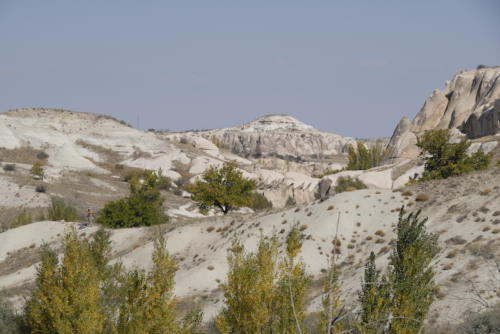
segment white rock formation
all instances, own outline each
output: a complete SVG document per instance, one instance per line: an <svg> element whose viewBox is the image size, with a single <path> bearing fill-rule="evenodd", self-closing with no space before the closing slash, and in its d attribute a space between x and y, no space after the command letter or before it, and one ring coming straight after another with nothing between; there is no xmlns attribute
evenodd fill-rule
<svg viewBox="0 0 500 334"><path fill-rule="evenodd" d="M475 138L495 134L499 132L500 96L500 67L483 67L475 70L459 72L452 80L447 83L444 91L436 90L428 97L420 111L411 123L406 117L402 119L396 128L388 146L391 153L390 158L414 158L419 153L415 146L417 135L423 131L433 129L459 129L470 138Z"/></svg>

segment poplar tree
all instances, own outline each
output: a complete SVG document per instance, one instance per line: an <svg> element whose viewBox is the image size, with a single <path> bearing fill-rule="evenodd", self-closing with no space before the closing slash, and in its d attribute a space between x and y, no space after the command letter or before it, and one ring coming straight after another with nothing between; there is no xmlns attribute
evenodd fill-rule
<svg viewBox="0 0 500 334"><path fill-rule="evenodd" d="M390 292L388 283L385 277L381 278L376 268L375 261L375 256L374 252L371 252L368 261L365 266L364 275L362 282L361 290L358 296L361 308L361 323L364 333L378 333L387 326L390 302Z"/></svg>
<svg viewBox="0 0 500 334"><path fill-rule="evenodd" d="M392 301L391 305L392 319L390 326L390 333L403 333L408 334L419 333L433 300L434 278L434 272L431 262L440 250L437 244L437 236L427 233L425 225L427 218L419 219L420 211L404 216L404 211L401 207L397 228L397 240L391 256L391 267L389 273L389 280L391 287Z"/></svg>
<svg viewBox="0 0 500 334"><path fill-rule="evenodd" d="M26 304L26 321L32 333L82 334L103 333L105 322L100 290L100 280L88 243L79 239L75 230L65 236L63 248L64 256L58 267L57 256L47 248L42 252L42 261L37 274L37 287L31 299Z"/></svg>
<svg viewBox="0 0 500 334"><path fill-rule="evenodd" d="M271 333L274 325L276 308L276 296L275 281L277 277L277 241L274 237L267 241L261 237L258 247L257 253L246 254L244 248L239 241L234 241L228 257L229 270L227 280L223 287L226 306L216 319L216 325L223 334L230 333L250 334L255 333Z"/></svg>
<svg viewBox="0 0 500 334"><path fill-rule="evenodd" d="M281 264L280 277L278 283L278 323L277 328L279 333L287 334L296 333L303 334L302 323L305 317L305 312L306 292L312 277L305 272L305 265L302 261L298 260L298 256L301 250L303 242L303 236L296 225L287 235L286 246L286 255Z"/></svg>

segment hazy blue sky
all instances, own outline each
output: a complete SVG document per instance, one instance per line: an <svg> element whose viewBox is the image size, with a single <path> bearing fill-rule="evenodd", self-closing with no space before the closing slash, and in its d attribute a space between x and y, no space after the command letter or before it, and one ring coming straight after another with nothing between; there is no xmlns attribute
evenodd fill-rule
<svg viewBox="0 0 500 334"><path fill-rule="evenodd" d="M287 113L322 130L360 137L389 136L402 115L414 116L433 89L439 88L459 70L475 68L479 64L500 65L500 0L358 1L230 0L176 1L104 1L0 0L0 111L23 107L51 107L107 114L123 119L136 126L140 114L140 128L187 129L222 127L243 123L268 113Z"/></svg>

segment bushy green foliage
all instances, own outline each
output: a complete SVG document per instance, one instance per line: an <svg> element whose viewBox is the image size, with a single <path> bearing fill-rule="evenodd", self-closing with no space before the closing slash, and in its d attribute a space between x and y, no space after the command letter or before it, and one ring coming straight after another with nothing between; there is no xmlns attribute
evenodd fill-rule
<svg viewBox="0 0 500 334"><path fill-rule="evenodd" d="M468 156L467 151L471 143L464 140L457 143L451 143L450 140L451 135L448 129L432 130L425 131L423 135L418 138L417 145L422 151L420 155L425 162L425 168L421 178L419 180L443 179L451 176L455 176L470 172L487 168L490 163L492 158L492 154L486 154L480 151Z"/></svg>
<svg viewBox="0 0 500 334"><path fill-rule="evenodd" d="M255 192L252 195L252 201L250 207L252 210L257 211L272 209L273 206L271 202L262 194Z"/></svg>
<svg viewBox="0 0 500 334"><path fill-rule="evenodd" d="M364 170L379 166L382 162L384 154L384 149L379 143L367 149L365 145L360 141L357 142L357 147L355 148L351 145L349 146L348 151L348 164L346 167L347 170Z"/></svg>
<svg viewBox="0 0 500 334"><path fill-rule="evenodd" d="M65 203L62 199L52 198L51 205L48 210L48 220L59 221L57 220L62 220L70 222L76 222L79 218L77 212L75 208Z"/></svg>
<svg viewBox="0 0 500 334"><path fill-rule="evenodd" d="M42 163L38 161L36 161L32 166L31 171L30 171L33 176L37 176L42 179L43 179L44 175L44 171Z"/></svg>
<svg viewBox="0 0 500 334"><path fill-rule="evenodd" d="M268 240L261 238L258 248L257 253L247 253L239 241L234 242L228 257L229 268L227 281L223 286L226 305L216 319L216 324L221 333L300 333L305 315L305 292L310 282L311 277L306 273L304 264L297 260L302 244L302 235L296 227L288 234L286 255L280 260L278 253L278 239L274 237Z"/></svg>
<svg viewBox="0 0 500 334"><path fill-rule="evenodd" d="M29 224L33 222L33 220L31 215L27 210L23 209L18 215L15 220L11 223L11 227L13 228Z"/></svg>
<svg viewBox="0 0 500 334"><path fill-rule="evenodd" d="M211 167L203 174L202 179L186 187L186 190L192 194L192 198L197 202L201 212L206 213L212 207L219 208L225 215L232 210L251 205L256 184L254 180L244 178L241 172L237 170L237 162L225 162L221 168Z"/></svg>
<svg viewBox="0 0 500 334"><path fill-rule="evenodd" d="M144 226L151 226L168 222L168 218L163 211L163 199L161 196L159 188L161 184L161 177L157 174L151 171L144 171L142 175L135 175L129 180L130 190L130 194L128 197L109 202L98 213L96 222L105 226L113 228L122 228Z"/></svg>
<svg viewBox="0 0 500 334"><path fill-rule="evenodd" d="M338 193L355 190L363 189L367 188L365 184L360 180L359 179L348 176L342 176L337 179L337 180L335 188L335 192Z"/></svg>
<svg viewBox="0 0 500 334"><path fill-rule="evenodd" d="M380 278L375 266L375 256L372 252L365 268L365 273L359 298L361 306L361 326L366 333L373 333L386 332L394 334L415 334L420 333L433 299L433 291L435 287L433 279L435 274L431 262L439 251L436 236L428 233L425 227L426 219L419 219L420 212L405 215L403 207L400 211L398 223L396 228L397 236L390 259L390 265L387 275Z"/></svg>
<svg viewBox="0 0 500 334"><path fill-rule="evenodd" d="M42 249L41 264L38 268L35 290L27 301L22 318L23 333L52 334L56 333L65 334L148 334L152 333L197 334L201 318L200 312L190 312L184 319L179 320L172 291L176 266L175 261L166 251L164 238L160 237L155 240L153 256L153 267L150 273L137 269L127 272L121 264L109 265L110 245L109 233L102 230L96 233L90 241L79 237L75 229L66 235L63 246L63 256L60 262L56 254L46 246Z"/></svg>

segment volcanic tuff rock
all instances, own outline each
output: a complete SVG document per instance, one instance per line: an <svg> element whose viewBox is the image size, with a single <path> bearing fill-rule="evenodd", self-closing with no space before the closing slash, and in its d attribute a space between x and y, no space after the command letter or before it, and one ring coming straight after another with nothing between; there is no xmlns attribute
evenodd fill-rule
<svg viewBox="0 0 500 334"><path fill-rule="evenodd" d="M241 155L246 155L256 157L276 155L279 156L291 156L299 158L307 158L315 155L334 156L344 153L348 145L355 142L354 138L342 136L318 130L309 125L305 124L290 116L286 115L266 115L244 125L221 129L210 130L201 132L200 135L209 139L217 138L221 145L235 153Z"/></svg>
<svg viewBox="0 0 500 334"><path fill-rule="evenodd" d="M388 145L391 158L414 158L419 153L415 146L417 135L423 131L433 129L457 129L470 138L476 138L484 136L497 134L499 130L500 98L500 67L480 67L475 70L461 72L455 75L453 79L447 83L444 91L436 90L428 97L420 111L411 123L405 116L398 124Z"/></svg>

